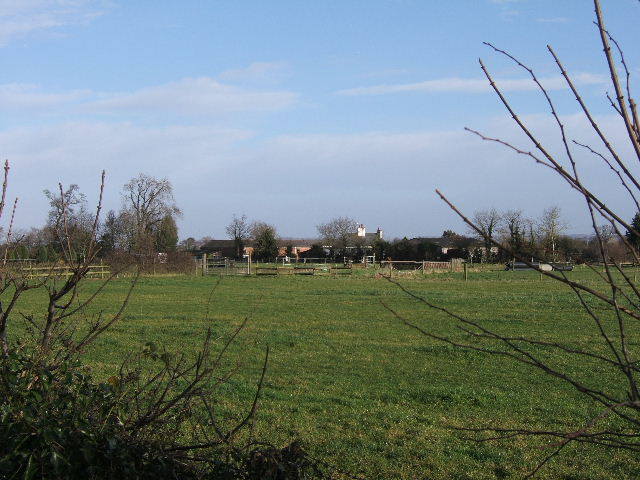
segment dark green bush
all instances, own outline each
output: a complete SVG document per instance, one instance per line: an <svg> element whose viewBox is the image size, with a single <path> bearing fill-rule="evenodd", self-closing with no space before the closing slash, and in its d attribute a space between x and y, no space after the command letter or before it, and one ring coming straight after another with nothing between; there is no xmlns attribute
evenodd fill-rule
<svg viewBox="0 0 640 480"><path fill-rule="evenodd" d="M236 448L220 439L218 446L214 443L194 457L188 449L176 448L176 437L166 437L167 431L180 429L185 416L172 411L135 429L128 428L140 419L130 406L133 398L142 398L138 388L140 377L130 372L126 378L111 377L108 383L94 383L86 368L77 359L51 365L24 350L12 351L0 364L0 478L29 479L33 478L132 479L303 479L324 478L316 462L311 460L298 441L281 449L266 444L254 448ZM146 347L144 357L164 364L163 371L172 370L168 354L155 354L155 348Z"/></svg>
<svg viewBox="0 0 640 480"><path fill-rule="evenodd" d="M55 367L48 366L43 361L21 352L11 352L3 362L0 371L1 391L0 406L0 472L3 478L188 478L195 477L188 469L163 452L161 446L142 442L126 431L120 419L123 407L121 393L110 383L95 384L78 361L65 362Z"/></svg>

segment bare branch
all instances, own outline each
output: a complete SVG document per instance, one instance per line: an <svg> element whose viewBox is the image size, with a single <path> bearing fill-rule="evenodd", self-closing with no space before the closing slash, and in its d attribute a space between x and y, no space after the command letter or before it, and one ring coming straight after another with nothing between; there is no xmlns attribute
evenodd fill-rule
<svg viewBox="0 0 640 480"><path fill-rule="evenodd" d="M599 0L594 0L595 9L597 20L597 24L606 60L608 64L608 68L616 95L616 99L619 107L619 111L623 119L626 130L630 141L634 149L638 161L640 161L640 143L633 126L633 122L628 113L624 95L620 83L615 62L612 54L601 8Z"/></svg>

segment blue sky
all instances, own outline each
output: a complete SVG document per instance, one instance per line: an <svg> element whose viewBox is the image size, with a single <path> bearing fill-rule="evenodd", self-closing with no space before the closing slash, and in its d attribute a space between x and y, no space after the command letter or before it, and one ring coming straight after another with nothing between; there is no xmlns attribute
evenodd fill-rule
<svg viewBox="0 0 640 480"><path fill-rule="evenodd" d="M530 144L514 129L478 67L481 56L520 113L554 151L561 151L546 105L523 71L481 43L486 40L508 50L534 69L552 94L572 138L597 145L561 80L545 46L551 43L614 140L624 141L606 98L606 73L589 0L504 0L430 1L424 0L284 1L0 0L0 155L12 163L9 197L20 196L16 223L22 228L43 225L48 207L41 190L75 182L94 202L101 170L107 170L106 208L119 209L121 186L140 172L170 179L184 216L179 223L181 236L224 238L224 229L234 213L274 224L282 236L315 236L316 225L337 216L351 216L371 229L381 228L390 236L436 235L449 228L465 233L465 227L433 192L438 187L467 214L481 208L520 209L533 218L549 206L560 205L573 233L590 231L581 201L547 171L497 145L483 142L462 129L467 126L531 149ZM640 5L635 0L603 0L608 26L623 47L633 76L640 74L636 34ZM584 178L630 218L634 211L596 160L579 152Z"/></svg>

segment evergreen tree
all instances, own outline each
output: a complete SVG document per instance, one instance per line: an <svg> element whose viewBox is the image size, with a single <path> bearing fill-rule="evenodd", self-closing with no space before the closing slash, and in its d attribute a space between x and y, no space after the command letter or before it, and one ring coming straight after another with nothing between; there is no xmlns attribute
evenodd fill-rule
<svg viewBox="0 0 640 480"><path fill-rule="evenodd" d="M390 243L380 238L376 238L374 241L373 250L375 256L378 261L385 260L389 255L391 248Z"/></svg>
<svg viewBox="0 0 640 480"><path fill-rule="evenodd" d="M393 245L393 249L392 258L395 260L405 261L414 259L414 251L413 246L408 239L405 237Z"/></svg>
<svg viewBox="0 0 640 480"><path fill-rule="evenodd" d="M257 260L265 262L270 261L276 258L279 251L277 243L275 227L265 224L259 224L254 227L254 256Z"/></svg>
<svg viewBox="0 0 640 480"><path fill-rule="evenodd" d="M118 217L114 211L110 210L107 214L105 220L100 229L100 236L98 242L100 249L100 253L104 255L117 249L118 245L119 232L121 226Z"/></svg>
<svg viewBox="0 0 640 480"><path fill-rule="evenodd" d="M36 258L38 262L43 263L48 262L49 260L49 252L47 247L45 246L40 246L38 249Z"/></svg>
<svg viewBox="0 0 640 480"><path fill-rule="evenodd" d="M166 252L175 251L178 243L178 233L177 226L172 215L166 215L161 221L156 234L156 249L160 252Z"/></svg>
<svg viewBox="0 0 640 480"><path fill-rule="evenodd" d="M626 231L626 237L629 242L635 249L639 249L640 245L640 212L635 214L631 222L631 226L634 231Z"/></svg>

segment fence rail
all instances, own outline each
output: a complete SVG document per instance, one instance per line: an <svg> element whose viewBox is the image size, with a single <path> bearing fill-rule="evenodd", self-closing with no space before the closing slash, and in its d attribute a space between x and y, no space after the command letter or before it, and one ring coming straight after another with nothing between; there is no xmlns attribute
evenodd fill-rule
<svg viewBox="0 0 640 480"><path fill-rule="evenodd" d="M46 266L38 267L30 266L16 269L28 279L52 277L62 277L74 275L74 268L66 265L64 266ZM100 265L90 265L86 275L86 277L93 278L104 278L111 275L111 269L110 265L102 264Z"/></svg>
<svg viewBox="0 0 640 480"><path fill-rule="evenodd" d="M278 267L257 267L256 270L256 275L278 275Z"/></svg>
<svg viewBox="0 0 640 480"><path fill-rule="evenodd" d="M205 275L321 275L352 275L355 270L365 270L370 264L333 264L326 262L326 259L312 259L320 261L313 262L308 259L297 263L293 262L286 264L266 264L239 262L233 260L211 257L205 258L196 263L196 272ZM394 271L441 272L462 272L464 266L462 261L453 260L447 262L425 261L398 261L386 260L375 264L378 268Z"/></svg>
<svg viewBox="0 0 640 480"><path fill-rule="evenodd" d="M463 267L463 262L453 260L448 262L428 261L394 261L388 260L380 262L380 267L395 270L410 270L427 272L428 271L461 271Z"/></svg>

